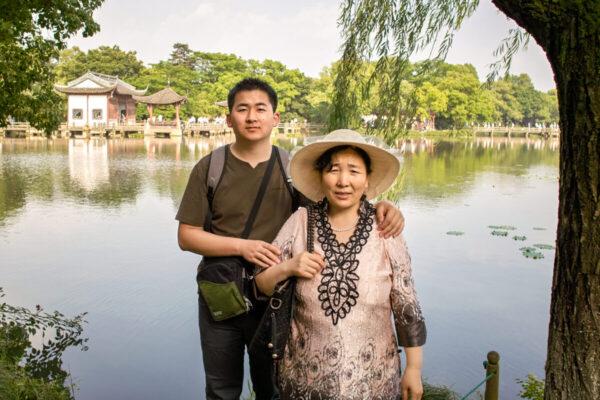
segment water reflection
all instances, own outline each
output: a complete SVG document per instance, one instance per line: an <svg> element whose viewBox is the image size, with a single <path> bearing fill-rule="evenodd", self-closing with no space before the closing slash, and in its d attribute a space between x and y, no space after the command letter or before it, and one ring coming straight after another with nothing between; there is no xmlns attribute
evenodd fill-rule
<svg viewBox="0 0 600 400"><path fill-rule="evenodd" d="M109 181L108 150L108 146L106 141L89 140L90 141L76 140L69 141L68 152L69 174L74 183L88 192Z"/></svg>
<svg viewBox="0 0 600 400"><path fill-rule="evenodd" d="M77 201L112 207L134 202L146 188L170 198L175 208L185 188L189 172L195 162L215 148L233 141L232 134L209 138L85 140L65 139L7 139L0 141L2 151L0 159L0 221L24 207L28 198L50 200L58 196ZM408 196L415 196L429 202L461 194L470 189L477 173L493 171L515 175L525 174L534 165L558 166L558 140L519 138L478 137L471 140L406 139L399 142L399 147L404 156L403 166L400 176L385 197L397 201ZM273 142L289 150L301 144L303 139L278 136Z"/></svg>

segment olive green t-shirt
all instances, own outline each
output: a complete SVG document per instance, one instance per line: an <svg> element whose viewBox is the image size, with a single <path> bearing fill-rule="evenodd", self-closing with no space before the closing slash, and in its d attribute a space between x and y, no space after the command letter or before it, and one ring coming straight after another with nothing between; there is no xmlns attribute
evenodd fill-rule
<svg viewBox="0 0 600 400"><path fill-rule="evenodd" d="M249 164L235 157L231 152L228 145L226 159L221 180L214 193L213 206L212 232L220 236L235 237L240 237L257 195L260 185L268 164L268 160L260 163L254 168ZM262 240L270 243L276 236L282 226L292 212L292 198L286 186L280 167L276 162L261 205L248 239ZM210 156L204 156L193 168L177 214L176 219L182 223L199 227L203 226L209 208L206 179L210 160Z"/></svg>

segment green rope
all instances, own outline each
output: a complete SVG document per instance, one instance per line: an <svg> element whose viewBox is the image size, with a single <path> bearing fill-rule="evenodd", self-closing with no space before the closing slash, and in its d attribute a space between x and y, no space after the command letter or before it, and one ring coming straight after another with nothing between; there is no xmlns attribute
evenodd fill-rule
<svg viewBox="0 0 600 400"><path fill-rule="evenodd" d="M487 375L486 378L475 387L463 397L459 400L464 400L466 399L472 394L481 386L494 376L494 373L491 373Z"/></svg>

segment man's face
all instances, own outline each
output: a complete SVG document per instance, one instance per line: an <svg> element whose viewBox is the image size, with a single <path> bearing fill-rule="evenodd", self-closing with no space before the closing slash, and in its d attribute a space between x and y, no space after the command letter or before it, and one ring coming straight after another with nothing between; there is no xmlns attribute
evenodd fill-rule
<svg viewBox="0 0 600 400"><path fill-rule="evenodd" d="M240 91L235 95L234 102L231 112L227 117L227 125L233 129L237 139L243 139L252 142L260 141L269 137L273 128L279 124L279 113L274 112L267 93L261 90L250 90L248 91Z"/></svg>

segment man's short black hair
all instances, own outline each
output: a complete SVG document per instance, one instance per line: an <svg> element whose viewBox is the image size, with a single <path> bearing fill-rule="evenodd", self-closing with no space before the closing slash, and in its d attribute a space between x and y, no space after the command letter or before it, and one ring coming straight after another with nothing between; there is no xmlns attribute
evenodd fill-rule
<svg viewBox="0 0 600 400"><path fill-rule="evenodd" d="M233 108L233 107L236 94L241 91L246 91L259 90L265 92L268 96L274 113L277 108L278 100L277 95L275 91L269 84L262 80L257 78L245 78L237 83L229 92L227 100L230 114Z"/></svg>

